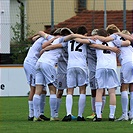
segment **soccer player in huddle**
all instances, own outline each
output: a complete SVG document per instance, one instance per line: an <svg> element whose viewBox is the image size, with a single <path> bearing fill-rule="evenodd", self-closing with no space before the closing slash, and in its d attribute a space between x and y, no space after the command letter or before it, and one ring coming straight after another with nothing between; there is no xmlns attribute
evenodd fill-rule
<svg viewBox="0 0 133 133"><path fill-rule="evenodd" d="M51 50L43 52L39 59L38 60L36 64L36 89L35 94L33 98L33 102L35 107L34 110L34 121L42 121L38 113L39 110L40 96L44 84L48 86L50 94L49 102L50 106L51 116L50 120L53 121L60 120L55 116L56 98L57 98L56 95L57 77L56 69L55 67L57 63L58 65L58 60L61 55L62 51L62 49L53 49L55 50ZM53 41L52 45L54 45L58 43L60 43L60 37ZM72 33L70 31L70 30L67 30L67 35ZM66 46L65 43L61 43L62 47L64 47Z"/></svg>
<svg viewBox="0 0 133 133"><path fill-rule="evenodd" d="M118 57L118 59L121 65L120 73L121 85L120 89L121 93L121 97L122 111L122 116L118 119L115 121L127 121L129 119L128 114L128 91L127 93L128 88L132 88L133 78L133 73L132 75L133 67L133 62L132 58L133 54L133 49L131 45L130 46L131 42L129 41L131 39L130 36L121 34L119 29L116 25L112 24L111 23L106 29L110 36L102 39L103 40L106 42L111 40L119 40L119 43L114 43L118 48L119 46L121 53L117 55ZM130 95L130 105L131 110L132 110L133 106L132 93L132 89L129 90L131 90ZM132 111L130 113L130 119L132 119ZM125 40L128 39L130 39L129 40ZM116 42L118 41L114 41Z"/></svg>
<svg viewBox="0 0 133 133"><path fill-rule="evenodd" d="M91 48L88 44L87 51L87 58L89 73L89 83L91 90L91 103L93 114L89 116L85 117L88 119L93 119L95 116L96 112L95 105L96 91L96 87L95 80L96 82L95 78L96 66L97 60L96 53L96 49L92 47ZM106 101L105 90L105 88L103 93L102 100L102 107L101 112L102 110L101 114L102 114ZM97 35L98 29L94 29L91 33L92 36Z"/></svg>
<svg viewBox="0 0 133 133"><path fill-rule="evenodd" d="M35 77L36 71L35 67L36 63L40 56L40 52L42 49L42 47L43 43L47 42L49 40L54 40L54 36L53 35L49 35L47 38L45 37L44 36L47 35L47 34L43 32L43 34L42 38L40 35L39 37L33 44L30 48L26 57L23 64L25 72L27 79L27 81L30 87L30 91L28 99L29 111L28 119L29 121L33 121L34 115L33 98L35 91ZM44 85L42 92L41 93L40 99L41 97L40 104L40 109L39 114L41 119L46 120L50 120L50 119L44 116L44 110L46 94L46 89ZM57 34L57 31L55 31L54 35Z"/></svg>
<svg viewBox="0 0 133 133"><path fill-rule="evenodd" d="M78 110L78 114L77 121L85 121L83 114L85 106L86 98L86 87L88 83L88 78L87 61L87 51L86 44L84 44L74 41L76 40L71 40L69 41L68 42L68 58L67 75L67 87L68 87L67 91L66 102L66 106L67 116L66 116L61 120L64 121L71 121L72 108L73 102L73 98L74 88L77 89L74 87L79 87L80 97L79 95ZM82 26L80 27L78 27L77 33L82 35L86 35L87 34L87 30L86 27Z"/></svg>

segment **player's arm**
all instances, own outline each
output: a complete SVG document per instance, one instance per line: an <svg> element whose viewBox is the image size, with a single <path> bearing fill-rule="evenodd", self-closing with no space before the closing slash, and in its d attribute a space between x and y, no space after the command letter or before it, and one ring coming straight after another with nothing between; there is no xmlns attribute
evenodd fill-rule
<svg viewBox="0 0 133 133"><path fill-rule="evenodd" d="M126 41L122 41L121 47L126 47L131 45L131 42L128 40L124 40Z"/></svg>
<svg viewBox="0 0 133 133"><path fill-rule="evenodd" d="M35 42L39 37L40 39L40 35L36 34L38 35L34 35L36 36L32 37L32 41Z"/></svg>
<svg viewBox="0 0 133 133"><path fill-rule="evenodd" d="M42 44L42 48L44 48L50 45L51 45L52 42L56 39L58 38L56 37L53 38L47 41Z"/></svg>
<svg viewBox="0 0 133 133"><path fill-rule="evenodd" d="M105 50L109 50L118 54L119 52L120 54L120 49L116 47L112 47L99 44L90 44L89 46L94 48L97 49Z"/></svg>
<svg viewBox="0 0 133 133"><path fill-rule="evenodd" d="M50 45L44 48L44 51L53 50L53 49L62 48L63 47L61 43L58 44Z"/></svg>
<svg viewBox="0 0 133 133"><path fill-rule="evenodd" d="M54 50L52 49L62 48L63 47L62 44L53 44L55 45L50 45L44 48L40 51L40 55L42 55L45 51Z"/></svg>
<svg viewBox="0 0 133 133"><path fill-rule="evenodd" d="M122 37L127 40L132 41L133 41L133 37L132 36L127 34L123 34L122 32L120 32L116 33L116 34Z"/></svg>
<svg viewBox="0 0 133 133"><path fill-rule="evenodd" d="M118 39L116 39L112 42L114 43L116 47L126 47L131 45L131 42L128 40L123 41Z"/></svg>
<svg viewBox="0 0 133 133"><path fill-rule="evenodd" d="M43 48L40 52L40 57L45 51Z"/></svg>
<svg viewBox="0 0 133 133"><path fill-rule="evenodd" d="M46 39L47 38L49 34L48 34L43 31L39 31L38 34L39 35L42 37L44 37Z"/></svg>
<svg viewBox="0 0 133 133"><path fill-rule="evenodd" d="M85 38L86 39L78 38L73 39L77 42L84 44L91 44L91 43L87 37L87 39Z"/></svg>
<svg viewBox="0 0 133 133"><path fill-rule="evenodd" d="M94 38L99 40L103 42L107 42L112 41L115 39L110 36L105 37L97 35L95 35Z"/></svg>
<svg viewBox="0 0 133 133"><path fill-rule="evenodd" d="M32 39L32 41L36 41L39 37L44 37L46 40L47 38L49 34L48 34L43 31L39 31L37 35L35 35Z"/></svg>
<svg viewBox="0 0 133 133"><path fill-rule="evenodd" d="M106 42L113 41L113 42L117 41L115 34L114 35L105 37L96 35L95 37L99 40L103 42ZM121 47L123 47L128 46L132 43L128 40L119 42L120 43L119 46L121 43ZM116 40L115 41L115 39L116 39ZM118 40L119 40L119 39L118 38ZM116 46L117 46L117 45L116 44Z"/></svg>
<svg viewBox="0 0 133 133"><path fill-rule="evenodd" d="M68 35L64 37L64 41L66 42L70 40L72 40L76 38L78 38L87 39L88 37L83 35L77 34L71 34L69 35Z"/></svg>

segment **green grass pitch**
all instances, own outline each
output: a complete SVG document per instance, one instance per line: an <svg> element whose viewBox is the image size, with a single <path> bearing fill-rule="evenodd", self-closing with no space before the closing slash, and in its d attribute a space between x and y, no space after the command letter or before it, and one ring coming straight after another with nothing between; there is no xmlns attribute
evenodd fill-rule
<svg viewBox="0 0 133 133"><path fill-rule="evenodd" d="M108 121L109 107L109 98L107 95L105 108L102 117L103 115L103 121L101 122L93 122L90 120L88 120L84 122L70 121L72 122L53 121L37 122L27 121L28 111L28 97L0 97L0 133L133 133L133 125L130 124L130 121L114 122L112 122ZM86 116L92 114L90 100L90 96L87 96L86 103L85 111L83 116L86 117ZM61 119L66 115L65 104L65 96L63 96L62 101L61 108L60 106L59 116ZM78 104L78 96L74 96L73 99L73 115L77 116L78 108L77 110ZM117 96L117 101L116 116L117 118L121 116L121 111L120 96ZM46 99L45 114L46 116L50 116L49 102L49 98L48 95Z"/></svg>

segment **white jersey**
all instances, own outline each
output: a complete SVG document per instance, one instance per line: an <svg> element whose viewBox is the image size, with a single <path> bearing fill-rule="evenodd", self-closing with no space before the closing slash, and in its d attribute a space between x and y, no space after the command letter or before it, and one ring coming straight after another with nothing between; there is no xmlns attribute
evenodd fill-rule
<svg viewBox="0 0 133 133"><path fill-rule="evenodd" d="M87 49L86 44L79 43L74 40L70 40L69 42L68 40L68 64L67 69L74 67L79 67L83 69L86 69L87 67Z"/></svg>
<svg viewBox="0 0 133 133"><path fill-rule="evenodd" d="M97 61L97 63L96 70L101 68L105 68L112 69L116 71L117 67L116 57L116 53L113 52L108 50L104 50L96 49ZM104 43L99 40L96 40L96 44L110 46L110 47L114 47L114 46L113 42L110 42Z"/></svg>
<svg viewBox="0 0 133 133"><path fill-rule="evenodd" d="M34 43L30 48L26 57L24 61L29 64L33 65L36 64L36 63L40 56L40 52L42 49L42 44L47 41L53 38L54 36L49 35L47 39L43 38L45 37L40 37L39 39L34 42Z"/></svg>
<svg viewBox="0 0 133 133"><path fill-rule="evenodd" d="M133 62L133 48L130 44L130 46L124 47L120 47L120 51L121 51L119 55L118 54L118 58L121 64L122 65L128 62ZM117 35L113 34L110 36L116 40L116 39L120 40L123 40L123 38ZM114 45L119 46L117 44Z"/></svg>
<svg viewBox="0 0 133 133"><path fill-rule="evenodd" d="M62 48L56 48L58 49L48 50L50 51L45 51L38 60L38 62L44 62L53 66L55 66L58 62L59 57L60 57L62 52ZM52 45L59 44L60 42L62 45L62 47L65 47L66 45L66 43L61 43L61 40L62 36L61 38L58 38L53 41Z"/></svg>

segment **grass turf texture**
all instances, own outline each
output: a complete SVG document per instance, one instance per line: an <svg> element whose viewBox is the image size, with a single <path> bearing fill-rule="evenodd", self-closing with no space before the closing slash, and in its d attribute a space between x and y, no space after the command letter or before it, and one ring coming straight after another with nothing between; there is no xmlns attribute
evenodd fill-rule
<svg viewBox="0 0 133 133"><path fill-rule="evenodd" d="M130 124L130 121L114 122L112 122L108 121L109 107L109 98L107 95L106 100L107 98L106 103L104 111L102 117L103 115L103 121L101 122L92 122L92 120L88 120L84 122L71 121L71 122L54 121L36 122L29 121L27 120L28 112L28 97L0 97L0 133L132 133L133 131L133 125ZM85 118L92 113L91 109L90 96L87 96L85 110L83 115ZM62 98L62 103L59 112L59 116L61 119L66 115L65 104L65 97ZM78 96L74 96L73 99L73 115L77 116L78 100ZM117 96L117 101L116 116L117 118L121 116L121 111L120 96ZM49 97L47 97L46 100L45 115L49 117L50 116L49 101Z"/></svg>

